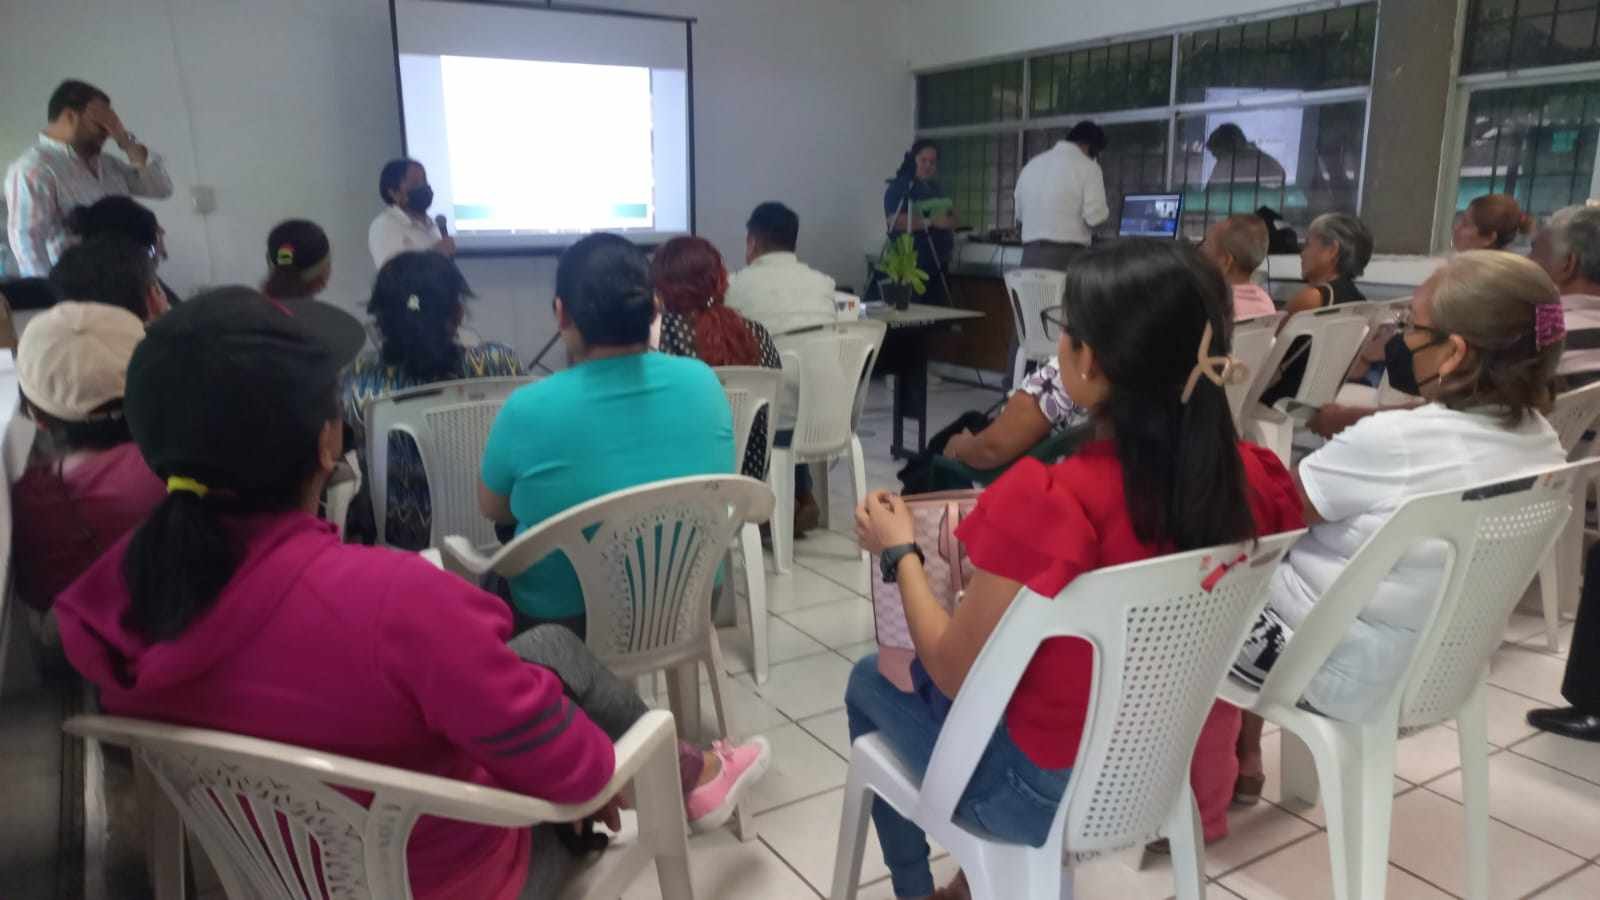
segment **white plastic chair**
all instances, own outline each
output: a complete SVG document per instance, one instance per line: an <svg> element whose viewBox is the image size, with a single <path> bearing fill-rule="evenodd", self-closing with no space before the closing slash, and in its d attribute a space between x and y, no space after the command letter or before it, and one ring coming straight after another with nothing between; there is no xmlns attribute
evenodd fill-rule
<svg viewBox="0 0 1600 900"><path fill-rule="evenodd" d="M1232 333L1231 350L1232 357L1245 366L1251 380L1230 384L1225 388L1232 414L1236 423L1242 422L1242 413L1255 375L1265 362L1272 350L1281 316L1277 314L1268 314L1236 322Z"/></svg>
<svg viewBox="0 0 1600 900"><path fill-rule="evenodd" d="M1011 302L1017 345L1014 358L1011 385L1017 387L1026 374L1028 362L1044 363L1057 354L1057 343L1045 336L1041 313L1045 310L1060 307L1065 291L1066 275L1062 272L1044 269L1013 269L1005 272L1004 279Z"/></svg>
<svg viewBox="0 0 1600 900"><path fill-rule="evenodd" d="M1286 550L1303 531L1262 538L1257 544L1195 551L1090 572L1075 579L1054 599L1022 589L985 645L956 696L922 779L906 769L879 734L864 735L853 743L831 898L852 900L857 892L871 799L875 794L916 824L959 861L976 900L1071 896L1071 878L1062 863L1142 844L1163 832L1170 840L1178 898L1198 900L1203 890L1200 823L1188 777L1194 745L1233 657L1263 605L1267 581ZM955 810L1027 666L1043 640L1071 635L1088 639L1096 648L1089 712L1072 774L1044 845L1039 849L987 840L954 821ZM1218 565L1248 554L1251 559L1231 567L1208 592L1201 583Z"/></svg>
<svg viewBox="0 0 1600 900"><path fill-rule="evenodd" d="M856 432L865 399L872 368L888 327L881 321L864 320L782 335L774 339L782 356L785 378L793 378L800 387L791 446L773 448L768 477L778 504L771 523L776 568L781 574L791 571L793 561L794 465L820 463L821 477L816 492L826 525L828 501L827 467L835 458L848 458L856 502L865 496L865 466L862 448ZM862 586L865 590L867 555L862 551Z"/></svg>
<svg viewBox="0 0 1600 900"><path fill-rule="evenodd" d="M604 854L563 889L563 898L616 897L653 861L662 896L680 900L693 898L674 725L670 713L652 710L615 743L616 772L601 793L585 804L559 805L515 793L235 734L106 716L76 716L63 725L71 735L132 748L138 767L150 773L205 851L231 900L322 897L319 879L331 896L356 900L409 900L412 896L405 850L416 819L425 815L505 828L582 821L631 783L639 820L637 840ZM182 830L173 823L172 839L162 848L179 879L162 887L166 900L181 892ZM373 792L372 802L363 807L334 786Z"/></svg>
<svg viewBox="0 0 1600 900"><path fill-rule="evenodd" d="M1276 381L1298 338L1309 337L1309 347L1301 352L1307 360L1299 388L1293 399L1305 405L1323 406L1336 398L1345 377L1370 328L1371 311L1367 304L1340 304L1291 316L1278 334L1267 357L1253 373L1237 419L1240 435L1275 452L1286 467L1292 467L1293 420L1276 410L1261 407L1260 399Z"/></svg>
<svg viewBox="0 0 1600 900"><path fill-rule="evenodd" d="M772 490L755 479L734 475L689 477L652 483L609 494L572 508L525 531L488 559L479 554L465 537L449 536L442 545L448 568L467 575L474 583L490 570L510 579L556 551L564 553L575 571L584 596L587 646L616 674L625 679L668 670L669 701L687 740L696 737L699 721L698 664L706 664L713 701L723 737L731 739L735 733L723 701L724 668L717 633L711 622L710 603L716 570L745 523L764 521L773 512ZM742 804L737 813L736 832L743 840L755 837Z"/></svg>
<svg viewBox="0 0 1600 900"><path fill-rule="evenodd" d="M409 435L418 447L428 485L431 507L430 546L438 546L445 535L466 535L477 548L497 544L492 523L481 514L478 501L482 456L491 425L509 394L536 379L527 376L445 381L369 399L364 410L368 472L378 545L386 544L386 509L388 482L388 436L392 431Z"/></svg>
<svg viewBox="0 0 1600 900"><path fill-rule="evenodd" d="M1383 898L1386 884L1397 736L1456 719L1459 738L1466 820L1467 898L1484 900L1489 886L1487 730L1483 682L1509 616L1568 517L1573 486L1595 462L1562 466L1538 475L1417 497L1406 502L1365 544L1300 624L1258 692L1232 677L1223 685L1222 699L1282 726L1282 795L1314 804L1320 779L1327 822L1336 900ZM1345 723L1299 705L1306 688L1398 561L1424 540L1447 545L1447 563L1432 612L1403 675L1389 687L1371 720Z"/></svg>
<svg viewBox="0 0 1600 900"><path fill-rule="evenodd" d="M734 420L734 465L736 473L741 469L757 414L763 409L768 410L765 444L769 468L772 460L772 443L776 424L773 411L782 382L782 370L757 367L716 367L715 371L727 394ZM744 606L740 607L750 628L752 648L752 670L758 684L765 684L769 676L768 642L769 620L767 602L765 561L762 552L758 524L748 523L741 529L739 541L730 549L727 588L731 590L734 557L744 573Z"/></svg>
<svg viewBox="0 0 1600 900"><path fill-rule="evenodd" d="M1546 626L1547 647L1554 653L1560 650L1559 632L1563 610L1576 610L1583 571L1582 550L1585 510L1590 481L1582 478L1574 487L1572 515L1558 542L1542 563L1539 574L1542 608ZM1572 459L1576 454L1583 437L1600 419L1600 382L1560 394L1547 418L1556 431L1562 446Z"/></svg>

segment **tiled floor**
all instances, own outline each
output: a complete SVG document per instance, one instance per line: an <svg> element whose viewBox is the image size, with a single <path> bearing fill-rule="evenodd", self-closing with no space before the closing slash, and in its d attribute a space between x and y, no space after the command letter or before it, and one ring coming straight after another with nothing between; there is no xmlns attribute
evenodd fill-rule
<svg viewBox="0 0 1600 900"><path fill-rule="evenodd" d="M829 890L848 754L842 699L849 663L871 649L871 618L854 546L842 533L822 533L797 543L797 564L791 575L768 574L773 613L771 679L757 687L747 673L746 646L730 632L726 640L735 724L742 733L764 733L776 748L773 770L751 800L757 837L741 845L729 831L693 839L691 849L697 897L706 898L817 898ZM1597 898L1600 892L1600 748L1537 733L1521 719L1528 708L1557 701L1564 656L1546 652L1540 619L1518 614L1507 627L1508 642L1496 657L1490 681L1491 786L1493 898ZM1399 900L1460 896L1464 889L1462 813L1455 734L1441 727L1400 744L1388 895ZM1328 844L1320 810L1280 804L1277 784L1269 782L1266 804L1234 815L1230 837L1206 849L1210 898L1330 898ZM1165 864L1138 871L1139 854L1131 852L1085 864L1076 873L1077 897L1133 900L1171 897L1174 888ZM894 487L894 466L888 459L886 398L879 385L864 424L869 487ZM964 388L935 388L929 420L936 428L966 409L987 407L998 395ZM892 897L875 839L869 839L862 897ZM834 522L842 531L849 502L847 472L836 468ZM627 900L657 896L652 874L631 887ZM933 869L941 882L954 873L954 861L940 853ZM1275 770L1278 735L1270 734L1267 745L1269 770Z"/></svg>

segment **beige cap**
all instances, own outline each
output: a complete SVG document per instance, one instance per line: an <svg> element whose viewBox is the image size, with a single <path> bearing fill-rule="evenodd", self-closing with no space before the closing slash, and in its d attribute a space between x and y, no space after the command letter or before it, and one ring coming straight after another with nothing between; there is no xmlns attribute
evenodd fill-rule
<svg viewBox="0 0 1600 900"><path fill-rule="evenodd" d="M62 301L32 319L21 336L15 356L20 390L31 404L48 415L68 422L85 421L95 409L124 396L127 369L135 348L144 336L144 325L133 313L113 305Z"/></svg>

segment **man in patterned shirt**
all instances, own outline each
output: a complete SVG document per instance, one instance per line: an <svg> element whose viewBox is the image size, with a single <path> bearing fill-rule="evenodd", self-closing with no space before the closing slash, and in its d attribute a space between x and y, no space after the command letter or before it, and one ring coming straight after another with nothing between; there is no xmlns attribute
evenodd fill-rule
<svg viewBox="0 0 1600 900"><path fill-rule="evenodd" d="M48 102L49 124L32 146L7 169L4 188L8 238L22 276L45 277L68 241L63 221L72 209L115 194L160 198L170 197L174 187L160 160L124 128L104 91L82 81L67 80L55 89ZM127 163L100 153L108 138L114 140L127 158Z"/></svg>

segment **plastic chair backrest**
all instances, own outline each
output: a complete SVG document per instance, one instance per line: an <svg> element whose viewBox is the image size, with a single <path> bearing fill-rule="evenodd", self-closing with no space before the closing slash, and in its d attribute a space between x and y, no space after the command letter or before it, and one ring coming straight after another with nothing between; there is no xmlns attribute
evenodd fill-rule
<svg viewBox="0 0 1600 900"><path fill-rule="evenodd" d="M1231 384L1225 387L1234 421L1239 422L1247 397L1261 367L1266 361L1274 346L1280 315L1270 314L1235 322L1232 338L1231 355L1246 367L1250 377L1247 381Z"/></svg>
<svg viewBox="0 0 1600 900"><path fill-rule="evenodd" d="M1370 311L1365 304L1340 304L1292 315L1278 334L1270 352L1260 369L1254 372L1249 391L1241 408L1248 411L1277 380L1278 373L1301 336L1310 339L1309 349L1300 351L1308 359L1295 400L1308 405L1319 406L1332 402L1369 330Z"/></svg>
<svg viewBox="0 0 1600 900"><path fill-rule="evenodd" d="M1018 346L1032 359L1052 357L1058 352L1056 342L1045 337L1041 315L1044 310L1059 307L1063 300L1066 282L1066 273L1045 269L1015 269L1005 272L1004 279L1011 303Z"/></svg>
<svg viewBox="0 0 1600 900"><path fill-rule="evenodd" d="M1391 686L1376 706L1395 716L1400 728L1424 728L1455 717L1485 673L1491 656L1502 641L1505 622L1569 518L1574 480L1589 477L1600 459L1554 467L1540 473L1411 498L1365 543L1307 615L1260 689L1280 703L1294 704L1398 561L1423 542L1441 542L1445 548L1445 567L1427 624L1421 630L1405 675Z"/></svg>
<svg viewBox="0 0 1600 900"><path fill-rule="evenodd" d="M734 459L735 471L741 470L756 417L763 408L768 410L768 425L765 436L766 448L764 459L770 459L773 438L775 431L772 410L782 383L782 370L761 367L726 366L713 369L724 388L733 414L734 430Z"/></svg>
<svg viewBox="0 0 1600 900"><path fill-rule="evenodd" d="M1153 838L1169 819L1179 791L1186 786L1193 747L1228 668L1264 604L1268 580L1285 551L1303 530L1266 537L1254 543L1192 551L1099 570L1077 576L1057 598L1045 597L1023 587L985 645L955 699L924 776L917 819L948 822L1022 676L1043 640L1079 636L1096 647L1089 709L1072 776L1045 845L1084 855L1130 847Z"/></svg>
<svg viewBox="0 0 1600 900"><path fill-rule="evenodd" d="M782 335L774 339L783 359L786 378L791 372L800 387L791 450L796 462L801 463L836 457L848 449L865 404L871 370L887 331L886 323L865 319Z"/></svg>
<svg viewBox="0 0 1600 900"><path fill-rule="evenodd" d="M431 546L437 546L446 535L465 535L476 548L496 543L493 524L480 513L478 498L482 457L492 423L509 394L537 379L528 375L443 382L376 397L367 402L365 412L368 476L379 545L385 544L389 434L397 432L409 435L417 445L428 484L431 508Z"/></svg>
<svg viewBox="0 0 1600 900"><path fill-rule="evenodd" d="M1596 383L1564 392L1556 397L1552 411L1545 417L1556 431L1562 446L1569 454L1573 452L1584 436L1600 419L1600 381Z"/></svg>
<svg viewBox="0 0 1600 900"><path fill-rule="evenodd" d="M106 716L78 716L65 723L69 733L133 748L202 845L223 883L227 897L364 900L403 900L411 897L406 855L407 839L418 817L425 814L507 828L564 818L554 805L522 795L235 734ZM373 792L371 804L364 806L329 785Z"/></svg>
<svg viewBox="0 0 1600 900"><path fill-rule="evenodd" d="M558 549L566 555L577 575L584 596L588 647L620 674L628 674L630 656L640 672L657 668L656 661L700 644L712 625L708 607L714 575L730 543L745 523L767 521L776 502L768 485L741 475L689 477L646 484L609 494L572 508L524 532L494 555L489 564L497 573L511 578Z"/></svg>

